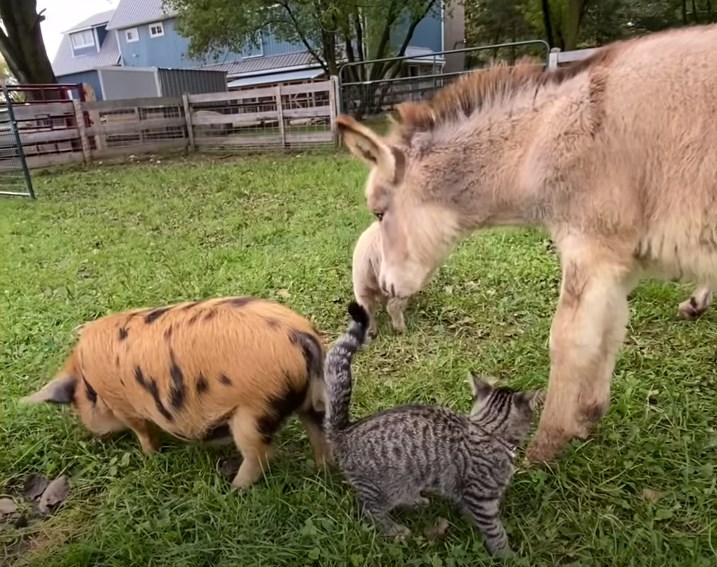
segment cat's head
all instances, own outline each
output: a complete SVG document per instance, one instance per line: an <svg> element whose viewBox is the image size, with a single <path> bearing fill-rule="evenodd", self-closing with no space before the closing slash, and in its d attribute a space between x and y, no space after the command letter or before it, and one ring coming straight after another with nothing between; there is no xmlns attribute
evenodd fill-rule
<svg viewBox="0 0 717 567"><path fill-rule="evenodd" d="M526 391L517 391L504 386L498 387L492 385L484 378L473 373L469 373L469 380L473 395L473 406L471 412L471 417L479 422L482 428L489 432L512 442L519 444L527 438L531 430L534 418L540 406L543 402L543 394L542 390Z"/></svg>

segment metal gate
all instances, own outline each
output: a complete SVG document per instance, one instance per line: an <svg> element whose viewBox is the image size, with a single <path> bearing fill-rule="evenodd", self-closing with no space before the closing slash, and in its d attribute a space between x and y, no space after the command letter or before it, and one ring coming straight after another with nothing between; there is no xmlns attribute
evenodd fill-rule
<svg viewBox="0 0 717 567"><path fill-rule="evenodd" d="M0 195L21 196L35 198L30 172L27 166L10 95L5 84L2 84L2 98L0 102Z"/></svg>
<svg viewBox="0 0 717 567"><path fill-rule="evenodd" d="M401 102L422 100L428 98L436 91L462 75L485 64L478 55L476 61L470 62L471 57L486 51L493 51L492 59L496 59L500 50L509 50L508 60L513 63L519 55L518 51L528 48L532 55L537 51L545 51L545 65L549 62L550 46L544 39L523 41L481 46L435 52L413 48L414 53L398 57L350 62L343 65L339 71L340 111L363 119L381 115L391 110L393 106Z"/></svg>

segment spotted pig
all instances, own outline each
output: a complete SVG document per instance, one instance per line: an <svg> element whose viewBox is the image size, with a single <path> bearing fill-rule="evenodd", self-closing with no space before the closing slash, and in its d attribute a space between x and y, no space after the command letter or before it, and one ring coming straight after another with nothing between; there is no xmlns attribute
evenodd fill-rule
<svg viewBox="0 0 717 567"><path fill-rule="evenodd" d="M51 402L71 405L90 432L100 435L131 429L137 436L145 454L152 454L159 446L157 427L181 439L203 441L232 437L244 458L232 485L238 488L248 487L259 479L271 456L272 437L290 415L296 413L305 426L314 450L317 467L323 468L331 457L323 432L325 389L323 378L324 348L321 339L308 320L278 303L251 297L227 297L112 314L80 326L77 344L56 377L37 392L23 399L25 403Z"/></svg>

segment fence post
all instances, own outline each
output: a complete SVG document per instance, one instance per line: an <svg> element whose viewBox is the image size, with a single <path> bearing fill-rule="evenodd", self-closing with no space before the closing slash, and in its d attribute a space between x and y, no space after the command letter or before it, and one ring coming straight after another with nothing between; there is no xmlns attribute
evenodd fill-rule
<svg viewBox="0 0 717 567"><path fill-rule="evenodd" d="M338 108L339 92L339 85L338 76L332 75L329 79L330 83L329 87L330 117L330 128L333 142L337 147L339 144L339 139L337 125Z"/></svg>
<svg viewBox="0 0 717 567"><path fill-rule="evenodd" d="M74 109L75 118L81 142L81 147L83 156L83 160L86 165L92 160L90 143L87 134L83 108L80 100L75 99L72 101Z"/></svg>
<svg viewBox="0 0 717 567"><path fill-rule="evenodd" d="M189 100L189 95L186 93L182 95L183 105L188 136L189 144L189 149L194 150L196 149L192 122L190 105Z"/></svg>
<svg viewBox="0 0 717 567"><path fill-rule="evenodd" d="M558 61L560 50L561 49L556 47L551 49L548 56L548 69L553 70L558 68Z"/></svg>
<svg viewBox="0 0 717 567"><path fill-rule="evenodd" d="M17 121L13 109L13 104L8 91L6 83L3 80L0 84L6 105L10 125L10 129L14 138L20 163L22 168L28 194L31 199L36 199L31 178L24 151L23 143L20 135ZM14 194L14 192L0 190L0 194Z"/></svg>
<svg viewBox="0 0 717 567"><path fill-rule="evenodd" d="M278 116L278 122L282 147L286 149L287 145L283 110L282 93L281 84L276 85L276 93L275 97Z"/></svg>

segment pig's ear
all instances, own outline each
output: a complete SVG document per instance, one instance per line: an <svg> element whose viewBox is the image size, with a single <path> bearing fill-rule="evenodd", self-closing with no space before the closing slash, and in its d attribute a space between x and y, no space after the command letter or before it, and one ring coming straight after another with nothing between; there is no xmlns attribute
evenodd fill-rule
<svg viewBox="0 0 717 567"><path fill-rule="evenodd" d="M49 403L68 404L72 402L75 393L77 382L77 378L73 375L64 375L54 379L38 391L31 395L21 398L20 402L27 404Z"/></svg>

